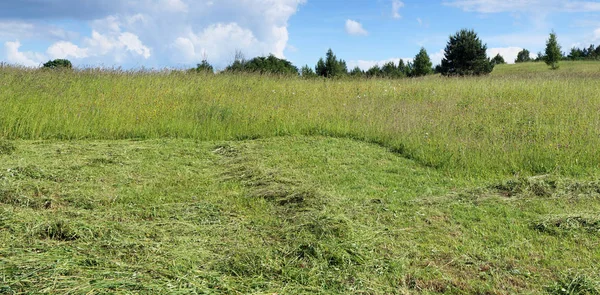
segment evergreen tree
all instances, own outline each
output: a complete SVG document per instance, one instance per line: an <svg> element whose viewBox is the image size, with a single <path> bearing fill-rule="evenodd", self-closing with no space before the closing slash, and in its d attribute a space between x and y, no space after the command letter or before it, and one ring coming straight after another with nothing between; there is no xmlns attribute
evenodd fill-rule
<svg viewBox="0 0 600 295"><path fill-rule="evenodd" d="M380 65L374 65L366 71L366 76L370 78L375 77L380 77L382 76L382 72L380 67L378 66Z"/></svg>
<svg viewBox="0 0 600 295"><path fill-rule="evenodd" d="M345 61L341 60L338 60L336 56L330 48L326 54L325 66L326 64L327 73L326 77L336 77L341 76L347 74L347 67Z"/></svg>
<svg viewBox="0 0 600 295"><path fill-rule="evenodd" d="M391 61L382 66L381 69L382 75L383 77L392 78L398 78L402 76L402 74L399 70L395 63Z"/></svg>
<svg viewBox="0 0 600 295"><path fill-rule="evenodd" d="M445 55L441 65L442 74L450 76L453 75L480 75L490 73L493 69L493 65L487 56L487 46L482 42L474 31L464 29L450 37L445 50Z"/></svg>
<svg viewBox="0 0 600 295"><path fill-rule="evenodd" d="M531 61L530 54L530 52L526 49L524 49L519 52L515 61L515 63L527 62Z"/></svg>
<svg viewBox="0 0 600 295"><path fill-rule="evenodd" d="M311 68L307 65L306 65L302 67L301 72L301 76L304 78L313 78L318 76L312 68Z"/></svg>
<svg viewBox="0 0 600 295"><path fill-rule="evenodd" d="M409 75L409 73L407 71L407 67L405 63L401 58L399 61L399 63L397 69L401 76L405 77Z"/></svg>
<svg viewBox="0 0 600 295"><path fill-rule="evenodd" d="M424 76L432 73L432 64L430 59L425 48L422 47L417 55L415 56L414 61L412 76L418 77L419 76Z"/></svg>
<svg viewBox="0 0 600 295"><path fill-rule="evenodd" d="M543 61L545 60L545 56L542 52L539 52L538 51L537 56L534 61L537 62Z"/></svg>
<svg viewBox="0 0 600 295"><path fill-rule="evenodd" d="M317 75L329 78L343 76L348 74L348 71L346 63L344 60L338 59L331 49L329 49L326 54L325 61L323 58L319 59L319 60L315 68Z"/></svg>
<svg viewBox="0 0 600 295"><path fill-rule="evenodd" d="M364 71L363 71L357 66L352 70L350 72L350 76L355 77L360 77L364 76Z"/></svg>
<svg viewBox="0 0 600 295"><path fill-rule="evenodd" d="M556 33L553 31L550 35L548 41L547 39L545 54L546 58L545 59L546 64L552 68L550 69L559 69L559 62L562 57L561 48L557 40Z"/></svg>
<svg viewBox="0 0 600 295"><path fill-rule="evenodd" d="M315 68L315 71L318 76L327 77L327 68L323 58L320 58Z"/></svg>
<svg viewBox="0 0 600 295"><path fill-rule="evenodd" d="M569 59L574 60L578 60L583 58L583 53L579 48L573 47L570 52L568 56Z"/></svg>
<svg viewBox="0 0 600 295"><path fill-rule="evenodd" d="M501 64L505 64L506 63L503 57L498 53L492 60L492 63L495 65Z"/></svg>

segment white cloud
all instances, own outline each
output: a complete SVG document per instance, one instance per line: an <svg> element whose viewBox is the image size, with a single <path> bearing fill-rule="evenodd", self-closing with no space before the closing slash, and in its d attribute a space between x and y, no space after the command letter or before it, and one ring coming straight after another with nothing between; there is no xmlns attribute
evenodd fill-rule
<svg viewBox="0 0 600 295"><path fill-rule="evenodd" d="M272 54L283 58L289 41L288 21L307 0L230 0L208 1L184 0L104 0L115 4L103 10L104 5L95 5L82 16L74 19L87 19L91 33L86 36L77 36L56 30L54 35L61 36L51 39L51 46L43 51L57 55L82 57L86 53L86 57L76 59L75 64L93 65L97 64L110 65L123 62L125 67L141 64L160 66L177 63L181 66L198 63L205 55L215 67L223 67L232 60L235 52L239 50L249 57ZM38 0L23 0L18 13L31 20L40 24L49 19L60 19L65 17L63 11L46 5L44 9L34 8L24 4ZM0 37L21 27L28 30L29 35L15 34L5 39L39 40L39 37L31 38L37 29L18 24L4 24L0 22ZM79 0L61 0L61 6L66 2L76 5Z"/></svg>
<svg viewBox="0 0 600 295"><path fill-rule="evenodd" d="M137 35L127 32L120 34L118 39L121 45L125 47L129 51L137 54L143 56L146 60L151 56L149 47L144 46Z"/></svg>
<svg viewBox="0 0 600 295"><path fill-rule="evenodd" d="M593 36L593 42L600 42L600 28L599 28L595 30Z"/></svg>
<svg viewBox="0 0 600 295"><path fill-rule="evenodd" d="M63 59L74 58L78 59L88 57L88 52L87 54L88 49L78 47L78 46L70 42L62 41L55 43L48 48L47 53L51 59Z"/></svg>
<svg viewBox="0 0 600 295"><path fill-rule="evenodd" d="M28 67L39 67L45 58L43 55L32 52L23 52L19 51L22 44L18 41L11 42L9 41L4 43L5 52L8 63L22 65Z"/></svg>
<svg viewBox="0 0 600 295"><path fill-rule="evenodd" d="M504 58L505 62L512 64L516 59L519 52L523 50L523 48L517 47L506 47L502 48L488 48L487 53L488 57L492 58L499 54ZM531 52L530 53L530 57L532 58L536 58L538 54Z"/></svg>
<svg viewBox="0 0 600 295"><path fill-rule="evenodd" d="M399 12L402 7L404 7L404 3L402 1L398 0L393 0L392 3L392 17L396 19L398 19L402 18L401 14Z"/></svg>
<svg viewBox="0 0 600 295"><path fill-rule="evenodd" d="M188 5L180 0L162 0L161 6L165 8L165 10L166 10L170 12L188 12Z"/></svg>
<svg viewBox="0 0 600 295"><path fill-rule="evenodd" d="M351 35L361 36L365 36L369 33L363 28L362 24L356 21L348 19L346 22L345 27L347 33Z"/></svg>
<svg viewBox="0 0 600 295"><path fill-rule="evenodd" d="M151 55L151 50L141 42L137 35L127 32L115 32L111 34L102 34L93 30L91 37L85 38L83 42L84 46L81 47L71 42L65 41L60 41L53 44L47 49L48 56L53 59L60 58L69 58L81 60L88 58L102 58L108 55L112 55L116 61L121 61L129 54L134 57L139 56L148 59Z"/></svg>
<svg viewBox="0 0 600 295"><path fill-rule="evenodd" d="M181 54L180 59L186 62L192 62L197 59L197 55L195 51L195 47L193 43L190 39L181 37L180 37L176 39L172 45L172 49L173 48Z"/></svg>
<svg viewBox="0 0 600 295"><path fill-rule="evenodd" d="M435 66L441 64L442 59L445 57L445 51L446 50L442 49L430 55L429 55L433 66Z"/></svg>

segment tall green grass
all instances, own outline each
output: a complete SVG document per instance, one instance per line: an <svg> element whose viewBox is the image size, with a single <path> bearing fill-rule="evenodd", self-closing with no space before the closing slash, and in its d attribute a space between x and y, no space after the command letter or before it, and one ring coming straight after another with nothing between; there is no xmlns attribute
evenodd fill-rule
<svg viewBox="0 0 600 295"><path fill-rule="evenodd" d="M71 72L38 71L0 67L0 138L15 139L62 139L193 138L201 140L245 139L297 134L347 137L378 143L422 164L453 174L481 178L554 173L569 175L595 174L600 163L600 63L563 63L559 71L512 71L514 65L499 67L492 76L477 78L456 78L428 77L420 79L388 80L315 80L247 75L220 75L212 76L176 73L107 72L91 70Z"/></svg>

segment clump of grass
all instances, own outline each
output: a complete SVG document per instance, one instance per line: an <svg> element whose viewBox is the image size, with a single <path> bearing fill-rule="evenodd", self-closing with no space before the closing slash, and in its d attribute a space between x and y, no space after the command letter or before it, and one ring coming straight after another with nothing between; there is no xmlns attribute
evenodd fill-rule
<svg viewBox="0 0 600 295"><path fill-rule="evenodd" d="M28 166L17 167L10 169L6 170L6 174L13 177L17 178L21 178L37 179L37 180L46 178L47 176L41 168L36 165L26 165Z"/></svg>
<svg viewBox="0 0 600 295"><path fill-rule="evenodd" d="M563 275L554 285L547 288L548 293L554 295L596 295L600 294L600 282L595 279L591 276L584 274L571 274L567 275Z"/></svg>
<svg viewBox="0 0 600 295"><path fill-rule="evenodd" d="M13 188L4 188L0 187L0 204L4 204L19 207L35 209L48 208L52 207L52 201L50 198L44 197L38 193L33 193L33 195L29 195L26 193Z"/></svg>
<svg viewBox="0 0 600 295"><path fill-rule="evenodd" d="M13 154L16 150L16 146L11 142L7 140L0 139L0 156L3 155L9 155Z"/></svg>
<svg viewBox="0 0 600 295"><path fill-rule="evenodd" d="M572 216L565 216L561 217L557 217L547 218L532 225L534 229L540 232L555 235L568 233L571 234L575 232L585 232L593 234L600 234L600 218L596 217Z"/></svg>
<svg viewBox="0 0 600 295"><path fill-rule="evenodd" d="M80 238L80 236L72 226L72 225L67 222L62 220L58 220L47 223L41 226L38 232L39 237L43 239L49 239L59 241L74 241Z"/></svg>
<svg viewBox="0 0 600 295"><path fill-rule="evenodd" d="M557 196L567 196L569 197L584 196L588 198L600 197L600 183L594 180L590 181L575 180L556 176L558 175L540 175L540 176L516 178L509 179L488 187L506 197L523 196L548 197Z"/></svg>

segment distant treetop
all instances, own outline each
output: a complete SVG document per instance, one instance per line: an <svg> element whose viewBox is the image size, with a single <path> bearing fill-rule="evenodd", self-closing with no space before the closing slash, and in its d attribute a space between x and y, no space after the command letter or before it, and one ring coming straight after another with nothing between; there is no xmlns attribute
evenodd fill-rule
<svg viewBox="0 0 600 295"><path fill-rule="evenodd" d="M43 68L60 69L72 69L72 64L69 60L65 59L57 59L49 61L47 63L43 64Z"/></svg>

